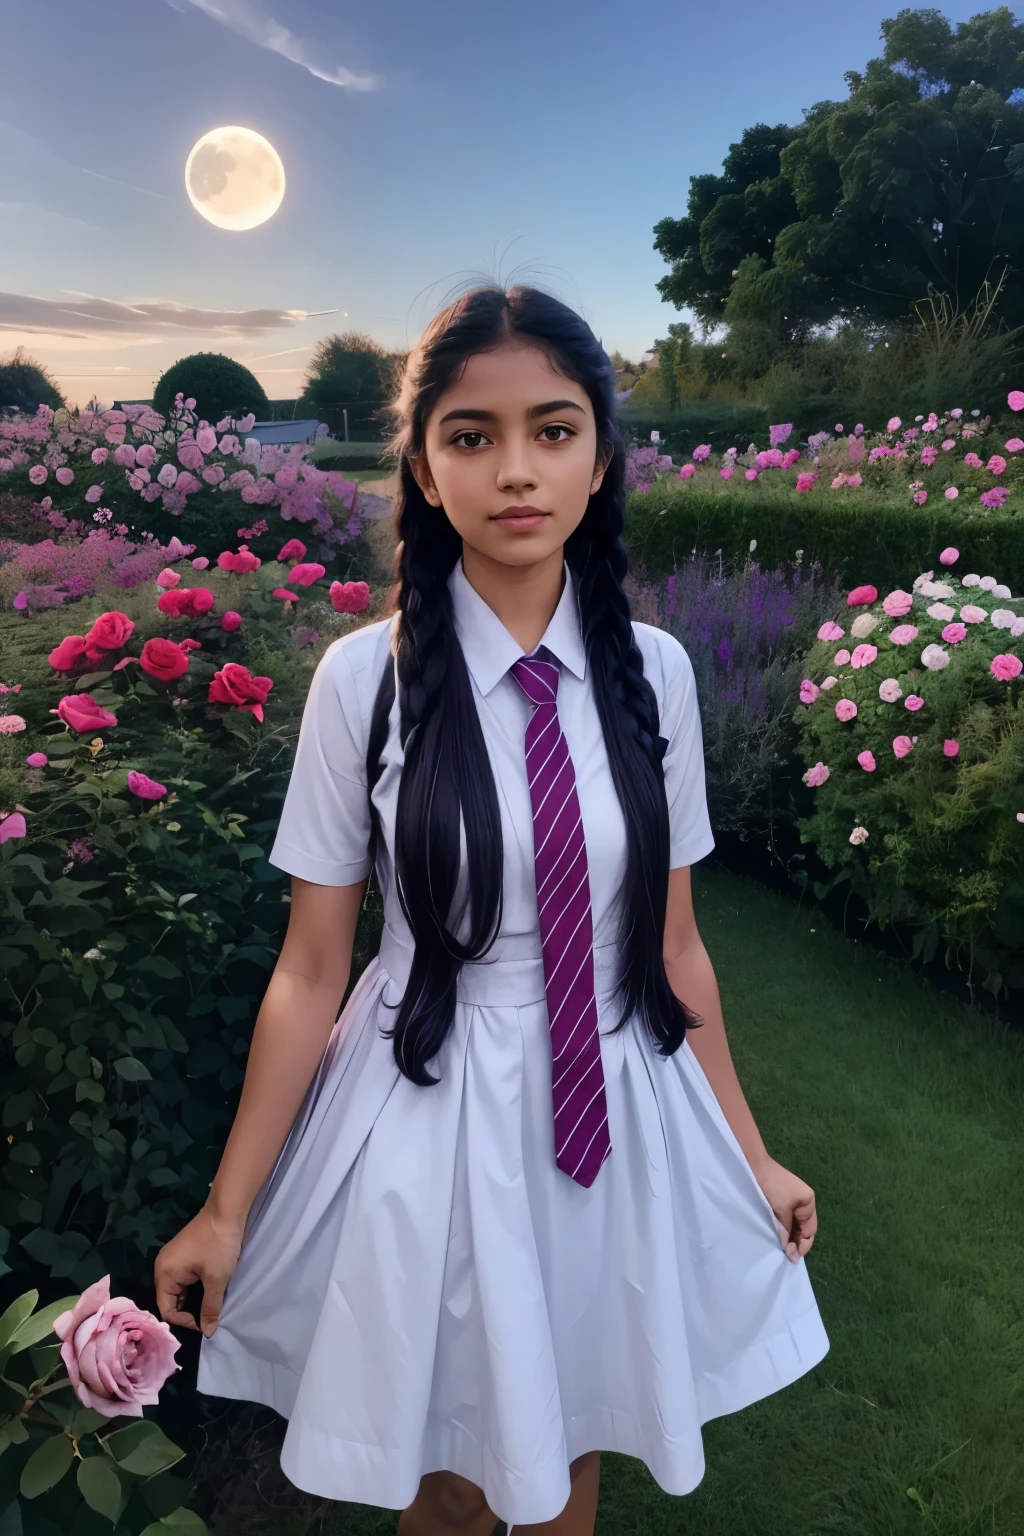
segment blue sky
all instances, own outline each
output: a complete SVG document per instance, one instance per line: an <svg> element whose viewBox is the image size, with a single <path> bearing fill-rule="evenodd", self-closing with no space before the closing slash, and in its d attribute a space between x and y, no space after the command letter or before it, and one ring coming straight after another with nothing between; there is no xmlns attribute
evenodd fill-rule
<svg viewBox="0 0 1024 1536"><path fill-rule="evenodd" d="M472 277L538 281L582 313L606 346L637 360L679 315L654 288L668 269L652 247L656 221L685 212L689 175L719 170L728 145L755 121L799 123L804 106L847 95L842 74L881 52L880 21L900 6L832 0L637 1L627 8L607 1L375 0L357 9L319 0L61 0L0 6L4 86L0 107L0 355L21 343L49 367L71 402L148 397L161 370L187 352L218 349L248 363L273 399L294 396L314 342L337 330L367 331L388 348L408 348L453 291ZM194 211L184 187L184 165L192 145L208 130L228 123L254 128L277 148L288 178L284 201L270 221L246 233L220 231ZM980 9L973 5L941 8L954 23Z"/></svg>

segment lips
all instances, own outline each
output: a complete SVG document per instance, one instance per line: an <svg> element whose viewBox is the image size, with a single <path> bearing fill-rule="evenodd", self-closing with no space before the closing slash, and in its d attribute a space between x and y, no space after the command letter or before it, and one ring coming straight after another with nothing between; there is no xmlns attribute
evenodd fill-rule
<svg viewBox="0 0 1024 1536"><path fill-rule="evenodd" d="M501 520L507 518L519 518L533 516L546 516L542 509L529 505L508 507L500 513L495 515L495 520Z"/></svg>

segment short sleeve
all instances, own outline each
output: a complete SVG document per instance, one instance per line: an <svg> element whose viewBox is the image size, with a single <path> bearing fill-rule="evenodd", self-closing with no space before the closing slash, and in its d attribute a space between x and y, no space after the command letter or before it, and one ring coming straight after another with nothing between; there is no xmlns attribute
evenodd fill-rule
<svg viewBox="0 0 1024 1536"><path fill-rule="evenodd" d="M317 884L335 886L358 884L370 871L369 842L371 830L365 763L366 743L357 681L342 641L327 650L314 672L301 723L296 753L276 838L268 861L288 873Z"/></svg>
<svg viewBox="0 0 1024 1536"><path fill-rule="evenodd" d="M662 634L660 648L663 676L660 734L669 741L663 764L670 829L670 869L690 865L705 857L715 846L707 805L701 719L692 664L686 650L673 637Z"/></svg>

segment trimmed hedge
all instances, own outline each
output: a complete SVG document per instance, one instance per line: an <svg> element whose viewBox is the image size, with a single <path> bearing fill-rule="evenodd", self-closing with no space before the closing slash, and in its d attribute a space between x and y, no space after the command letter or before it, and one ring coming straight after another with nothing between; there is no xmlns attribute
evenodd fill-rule
<svg viewBox="0 0 1024 1536"><path fill-rule="evenodd" d="M873 583L881 591L900 586L925 569L937 569L938 552L951 544L961 552L956 569L994 575L1015 593L1024 589L1024 512L1005 509L970 518L946 502L925 506L858 506L851 497L823 503L804 494L760 496L754 491L738 496L656 488L629 493L625 536L631 566L643 565L650 575L664 574L689 557L693 548L711 555L721 548L723 565L741 564L749 556L751 540L757 540L753 557L764 570L792 562L801 549L804 563L820 560L825 576L836 573L848 584Z"/></svg>
<svg viewBox="0 0 1024 1536"><path fill-rule="evenodd" d="M660 451L670 453L678 460L688 459L697 445L706 443L718 454L733 446L743 453L751 440L763 445L767 442L769 430L769 414L766 407L753 403L734 404L715 400L682 401L674 407L660 406L654 401L643 401L632 407L628 400L619 408L618 419L624 435L642 446L649 445L651 429L660 430ZM802 434L797 432L794 441Z"/></svg>

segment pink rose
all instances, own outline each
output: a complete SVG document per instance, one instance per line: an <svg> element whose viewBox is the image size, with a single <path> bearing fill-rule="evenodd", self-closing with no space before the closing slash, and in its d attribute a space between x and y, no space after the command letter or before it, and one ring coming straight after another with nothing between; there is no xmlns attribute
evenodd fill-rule
<svg viewBox="0 0 1024 1536"><path fill-rule="evenodd" d="M64 638L57 647L50 651L48 658L49 663L55 670L71 670L85 659L86 643L84 637L77 635L71 635Z"/></svg>
<svg viewBox="0 0 1024 1536"><path fill-rule="evenodd" d="M830 775L830 770L823 762L819 761L808 770L803 777L803 781L810 787L818 787L826 781Z"/></svg>
<svg viewBox="0 0 1024 1536"><path fill-rule="evenodd" d="M902 617L911 611L913 604L913 595L901 589L896 589L883 599L882 606L885 613L892 617Z"/></svg>
<svg viewBox="0 0 1024 1536"><path fill-rule="evenodd" d="M136 770L130 770L127 777L127 786L130 792L140 798L154 801L163 798L167 793L167 788L143 773Z"/></svg>
<svg viewBox="0 0 1024 1536"><path fill-rule="evenodd" d="M918 630L916 626L907 624L897 626L892 630L889 638L894 644L902 645L911 643L918 635Z"/></svg>
<svg viewBox="0 0 1024 1536"><path fill-rule="evenodd" d="M994 475L1002 474L1007 469L1007 462L1005 458L997 454L993 454L990 458L986 467Z"/></svg>
<svg viewBox="0 0 1024 1536"><path fill-rule="evenodd" d="M844 648L837 651L833 659L835 664L842 666L851 661L851 654L848 649Z"/></svg>
<svg viewBox="0 0 1024 1536"><path fill-rule="evenodd" d="M109 455L109 449L98 447L92 451L90 457L92 462L97 465L101 465L106 462ZM138 463L142 460L137 456Z"/></svg>
<svg viewBox="0 0 1024 1536"><path fill-rule="evenodd" d="M1024 391L1016 390L1009 392L1007 402L1010 408L1015 411L1019 411L1024 410Z"/></svg>
<svg viewBox="0 0 1024 1536"><path fill-rule="evenodd" d="M246 666L229 662L216 673L209 687L208 698L210 702L227 704L252 713L259 722L264 720L263 706L273 685L273 680L267 677L254 677Z"/></svg>
<svg viewBox="0 0 1024 1536"><path fill-rule="evenodd" d="M913 493L913 501L918 505L924 505L928 499L928 494L926 490L920 489Z"/></svg>
<svg viewBox="0 0 1024 1536"><path fill-rule="evenodd" d="M46 466L40 465L35 465L30 469L28 478L32 484L37 486L43 484L48 477L48 470Z"/></svg>
<svg viewBox="0 0 1024 1536"><path fill-rule="evenodd" d="M914 694L908 694L904 702L907 709L915 712L922 708L925 702L923 698Z"/></svg>
<svg viewBox="0 0 1024 1536"><path fill-rule="evenodd" d="M962 623L956 622L952 622L945 625L941 632L941 638L948 643L957 643L961 642L965 639L967 632L966 626Z"/></svg>
<svg viewBox="0 0 1024 1536"><path fill-rule="evenodd" d="M280 562L285 563L291 560L303 560L307 551L305 544L297 538L292 538L287 541L279 551L276 558Z"/></svg>
<svg viewBox="0 0 1024 1536"><path fill-rule="evenodd" d="M967 604L960 609L960 617L964 622L973 624L982 623L987 617L987 613L985 609L977 605Z"/></svg>
<svg viewBox="0 0 1024 1536"><path fill-rule="evenodd" d="M1008 440L1004 446L1006 450L1011 453L1016 453L1024 450L1024 440L1015 437Z"/></svg>
<svg viewBox="0 0 1024 1536"><path fill-rule="evenodd" d="M721 478L728 480L734 476L734 467L730 465L726 465L719 469L718 473Z"/></svg>
<svg viewBox="0 0 1024 1536"><path fill-rule="evenodd" d="M270 595L281 600L291 602L299 602L298 593L292 592L281 586L276 587L278 588L273 589Z"/></svg>
<svg viewBox="0 0 1024 1536"><path fill-rule="evenodd" d="M48 765L48 759L47 755L41 752L33 752L26 757L25 761L27 766L34 768L42 768Z"/></svg>
<svg viewBox="0 0 1024 1536"><path fill-rule="evenodd" d="M873 753L869 750L865 750L857 755L857 761L863 770L870 772L876 770L876 762Z"/></svg>
<svg viewBox="0 0 1024 1536"><path fill-rule="evenodd" d="M27 825L24 815L19 812L15 812L0 821L0 845L11 838L24 838L27 834Z"/></svg>
<svg viewBox="0 0 1024 1536"><path fill-rule="evenodd" d="M258 568L262 562L259 558L246 549L242 549L237 552L225 551L218 556L217 565L222 569L233 573L242 574L248 573Z"/></svg>
<svg viewBox="0 0 1024 1536"><path fill-rule="evenodd" d="M856 703L851 700L843 698L838 701L835 706L835 712L836 716L840 721L845 723L853 718L857 715L858 711Z"/></svg>
<svg viewBox="0 0 1024 1536"><path fill-rule="evenodd" d="M199 429L196 435L196 443L202 453L207 454L211 452L216 448L217 440L216 433L213 428L207 426Z"/></svg>
<svg viewBox="0 0 1024 1536"><path fill-rule="evenodd" d="M946 548L940 553L939 560L943 566L948 566L954 563L959 557L959 551L954 547L951 546Z"/></svg>
<svg viewBox="0 0 1024 1536"><path fill-rule="evenodd" d="M913 743L910 737L906 735L900 735L893 739L893 751L897 758L902 758L909 754L913 747Z"/></svg>
<svg viewBox="0 0 1024 1536"><path fill-rule="evenodd" d="M958 498L959 493L957 487L948 487L944 494L946 499L952 500Z"/></svg>
<svg viewBox="0 0 1024 1536"><path fill-rule="evenodd" d="M181 582L181 575L168 567L162 570L158 575L156 579L157 585L165 589L176 587Z"/></svg>
<svg viewBox="0 0 1024 1536"><path fill-rule="evenodd" d="M818 629L817 636L818 640L833 641L844 637L845 632L838 624L833 621L827 621Z"/></svg>
<svg viewBox="0 0 1024 1536"><path fill-rule="evenodd" d="M371 598L370 588L365 581L352 581L344 583L334 581L329 590L329 598L335 612L357 613L363 610L369 605Z"/></svg>
<svg viewBox="0 0 1024 1536"><path fill-rule="evenodd" d="M222 631L233 632L238 630L242 623L242 615L235 611L229 610L222 615L221 624Z"/></svg>
<svg viewBox="0 0 1024 1536"><path fill-rule="evenodd" d="M852 668L861 668L871 664L876 659L878 654L877 647L868 643L863 643L854 648L851 659Z"/></svg>
<svg viewBox="0 0 1024 1536"><path fill-rule="evenodd" d="M799 692L800 702L806 705L813 703L818 696L820 690L814 682L808 679L804 679L801 683Z"/></svg>
<svg viewBox="0 0 1024 1536"><path fill-rule="evenodd" d="M805 493L811 490L815 481L815 477L813 473L805 471L799 474L796 481L795 490L799 493Z"/></svg>
<svg viewBox="0 0 1024 1536"><path fill-rule="evenodd" d="M1024 665L1018 656L1010 653L1002 653L993 657L989 670L995 679L1002 681L1010 681L1020 675Z"/></svg>
<svg viewBox="0 0 1024 1536"><path fill-rule="evenodd" d="M954 739L945 739L943 745L943 751L945 756L950 757L956 756L959 752L959 743Z"/></svg>
<svg viewBox="0 0 1024 1536"><path fill-rule="evenodd" d="M117 725L117 719L115 715L95 703L91 695L87 693L78 693L62 697L55 712L72 730L78 733Z"/></svg>
<svg viewBox="0 0 1024 1536"><path fill-rule="evenodd" d="M140 1309L127 1297L111 1298L109 1274L85 1289L72 1309L57 1316L52 1329L62 1341L60 1353L76 1395L84 1406L109 1418L125 1415L143 1418L143 1405L156 1405L162 1385L180 1367L173 1359L180 1345L173 1337L169 1324Z"/></svg>
<svg viewBox="0 0 1024 1536"><path fill-rule="evenodd" d="M877 601L878 595L877 590L873 585L865 584L853 589L847 596L847 605L850 606L871 604Z"/></svg>
<svg viewBox="0 0 1024 1536"><path fill-rule="evenodd" d="M57 482L63 486L67 486L73 483L75 478L73 470L70 467L62 466L55 471Z"/></svg>
<svg viewBox="0 0 1024 1536"><path fill-rule="evenodd" d="M16 734L27 729L27 724L23 717L17 714L0 715L0 734Z"/></svg>
<svg viewBox="0 0 1024 1536"><path fill-rule="evenodd" d="M149 640L144 644L139 660L139 664L145 672L161 681L172 681L182 676L188 670L188 655L183 646L162 637L156 637Z"/></svg>
<svg viewBox="0 0 1024 1536"><path fill-rule="evenodd" d="M160 611L175 618L183 616L197 617L207 612L213 607L215 600L214 593L209 589L201 587L194 588L180 588L164 592L157 598L157 606Z"/></svg>
<svg viewBox="0 0 1024 1536"><path fill-rule="evenodd" d="M757 480L758 476L758 470L752 467L749 467L745 470L744 475L745 479L749 482L753 482Z"/></svg>
<svg viewBox="0 0 1024 1536"><path fill-rule="evenodd" d="M298 584L308 587L325 575L326 571L324 565L314 562L302 564L297 564L292 567L286 579L289 583Z"/></svg>
<svg viewBox="0 0 1024 1536"><path fill-rule="evenodd" d="M126 643L135 628L135 622L122 612L115 610L103 613L96 620L84 638L86 658L91 661L98 661L104 658L104 653L121 649Z"/></svg>
<svg viewBox="0 0 1024 1536"><path fill-rule="evenodd" d="M197 570L202 571L209 567L209 559L206 557L196 557L191 562L192 566Z"/></svg>

